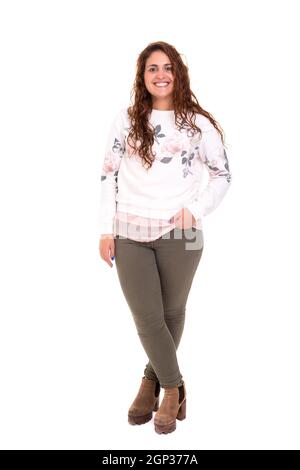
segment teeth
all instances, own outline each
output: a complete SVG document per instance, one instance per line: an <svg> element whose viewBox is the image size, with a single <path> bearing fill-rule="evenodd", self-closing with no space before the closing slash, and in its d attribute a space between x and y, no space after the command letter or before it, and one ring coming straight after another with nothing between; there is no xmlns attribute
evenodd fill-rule
<svg viewBox="0 0 300 470"><path fill-rule="evenodd" d="M162 83L155 83L156 86L160 87L164 87L168 85L168 83L166 82Z"/></svg>

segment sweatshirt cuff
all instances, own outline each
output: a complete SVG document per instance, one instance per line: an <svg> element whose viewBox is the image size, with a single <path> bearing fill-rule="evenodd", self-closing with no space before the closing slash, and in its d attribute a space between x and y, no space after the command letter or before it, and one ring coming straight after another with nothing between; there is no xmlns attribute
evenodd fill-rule
<svg viewBox="0 0 300 470"><path fill-rule="evenodd" d="M101 225L100 226L99 231L100 235L105 234L114 234L114 225L112 221L112 223L108 222L103 222L99 224Z"/></svg>

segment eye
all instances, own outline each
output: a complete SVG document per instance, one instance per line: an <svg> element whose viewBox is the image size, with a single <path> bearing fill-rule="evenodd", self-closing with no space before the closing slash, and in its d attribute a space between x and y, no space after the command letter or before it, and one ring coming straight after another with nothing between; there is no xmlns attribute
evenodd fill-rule
<svg viewBox="0 0 300 470"><path fill-rule="evenodd" d="M171 66L166 66L166 68L168 71L172 71L173 67ZM151 72L155 70L155 67L150 67L148 70Z"/></svg>

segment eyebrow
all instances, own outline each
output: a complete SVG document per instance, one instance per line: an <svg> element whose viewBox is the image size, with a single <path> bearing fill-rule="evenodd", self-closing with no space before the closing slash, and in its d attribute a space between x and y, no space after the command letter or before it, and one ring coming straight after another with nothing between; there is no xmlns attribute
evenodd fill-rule
<svg viewBox="0 0 300 470"><path fill-rule="evenodd" d="M157 66L157 64L151 64L146 67L154 66ZM170 63L165 63L167 64L163 64L166 65L173 65Z"/></svg>

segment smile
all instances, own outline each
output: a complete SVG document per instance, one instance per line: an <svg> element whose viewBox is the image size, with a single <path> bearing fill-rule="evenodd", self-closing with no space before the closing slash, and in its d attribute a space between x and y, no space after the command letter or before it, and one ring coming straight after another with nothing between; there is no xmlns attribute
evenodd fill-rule
<svg viewBox="0 0 300 470"><path fill-rule="evenodd" d="M156 86L159 87L165 87L169 85L169 82L157 82L153 84Z"/></svg>

